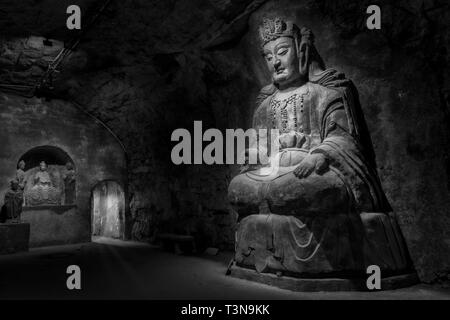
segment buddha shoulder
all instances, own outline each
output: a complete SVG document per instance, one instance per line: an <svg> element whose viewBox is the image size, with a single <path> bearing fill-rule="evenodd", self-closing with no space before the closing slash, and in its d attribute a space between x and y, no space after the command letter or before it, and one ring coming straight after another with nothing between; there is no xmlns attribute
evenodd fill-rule
<svg viewBox="0 0 450 320"><path fill-rule="evenodd" d="M328 106L337 102L342 102L344 98L344 92L343 88L337 87L329 87L321 85L316 83L308 82L308 90L310 98L318 107L326 108Z"/></svg>

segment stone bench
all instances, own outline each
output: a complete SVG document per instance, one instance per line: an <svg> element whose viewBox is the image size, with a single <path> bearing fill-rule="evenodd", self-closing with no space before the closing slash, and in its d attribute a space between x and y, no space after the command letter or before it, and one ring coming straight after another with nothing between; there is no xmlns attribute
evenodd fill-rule
<svg viewBox="0 0 450 320"><path fill-rule="evenodd" d="M163 248L169 249L173 249L176 254L180 254L188 252L196 253L196 247L194 237L189 235L182 235L170 233L161 233L156 236L157 241L160 243Z"/></svg>

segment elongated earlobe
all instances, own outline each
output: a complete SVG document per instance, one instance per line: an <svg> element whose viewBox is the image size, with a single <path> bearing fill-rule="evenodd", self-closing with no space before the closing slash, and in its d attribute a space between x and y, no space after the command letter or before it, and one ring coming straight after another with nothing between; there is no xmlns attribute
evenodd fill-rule
<svg viewBox="0 0 450 320"><path fill-rule="evenodd" d="M310 48L308 44L306 43L301 43L300 46L301 46L300 49L301 54L300 56L301 58L299 68L300 68L300 72L304 77L308 77L309 63L310 60L309 57Z"/></svg>
<svg viewBox="0 0 450 320"><path fill-rule="evenodd" d="M308 40L305 41L303 35L301 38L300 44L297 37L295 39L295 44L298 56L299 62L299 71L302 77L303 77L308 80L308 75L310 56L310 48L308 42Z"/></svg>

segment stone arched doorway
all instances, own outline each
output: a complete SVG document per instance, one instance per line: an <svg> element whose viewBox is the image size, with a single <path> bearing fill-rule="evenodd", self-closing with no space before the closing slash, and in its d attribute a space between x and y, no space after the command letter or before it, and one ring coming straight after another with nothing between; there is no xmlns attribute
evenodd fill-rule
<svg viewBox="0 0 450 320"><path fill-rule="evenodd" d="M125 195L122 187L116 182L112 180L107 180L97 183L92 191L91 196L92 235L92 237L104 237L120 239L125 239Z"/></svg>

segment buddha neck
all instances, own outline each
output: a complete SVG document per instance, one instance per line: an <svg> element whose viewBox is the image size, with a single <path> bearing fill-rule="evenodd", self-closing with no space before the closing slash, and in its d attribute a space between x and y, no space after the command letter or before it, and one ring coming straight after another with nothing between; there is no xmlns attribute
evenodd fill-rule
<svg viewBox="0 0 450 320"><path fill-rule="evenodd" d="M299 87L306 83L308 81L305 81L301 75L296 75L298 76L294 79L287 82L281 83L277 83L276 86L280 91L285 91L294 89Z"/></svg>
<svg viewBox="0 0 450 320"><path fill-rule="evenodd" d="M306 82L304 82L295 86L292 86L283 90L278 90L275 95L275 99L279 100L283 100L287 99L291 96L295 94L301 93L306 90L302 89L305 87Z"/></svg>
<svg viewBox="0 0 450 320"><path fill-rule="evenodd" d="M289 96L299 89L300 87L304 86L307 82L300 78L285 84L277 84L276 86L278 90L278 95L281 96L285 97Z"/></svg>

